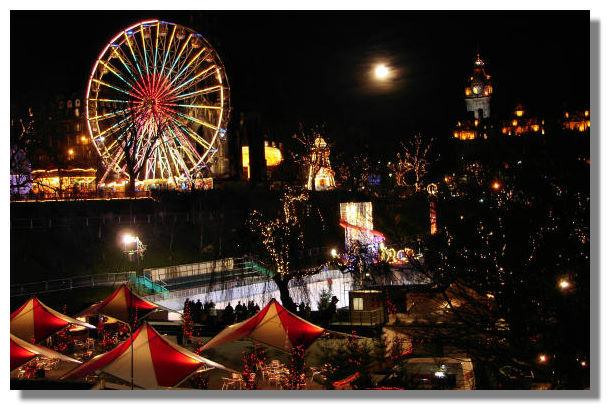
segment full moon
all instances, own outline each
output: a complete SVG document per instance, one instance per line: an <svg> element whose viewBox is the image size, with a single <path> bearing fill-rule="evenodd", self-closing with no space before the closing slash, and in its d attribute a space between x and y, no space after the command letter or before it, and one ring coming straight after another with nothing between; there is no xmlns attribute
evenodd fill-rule
<svg viewBox="0 0 615 415"><path fill-rule="evenodd" d="M377 64L374 69L374 75L377 80L385 80L389 78L391 72L389 67L387 65L380 63L382 64Z"/></svg>

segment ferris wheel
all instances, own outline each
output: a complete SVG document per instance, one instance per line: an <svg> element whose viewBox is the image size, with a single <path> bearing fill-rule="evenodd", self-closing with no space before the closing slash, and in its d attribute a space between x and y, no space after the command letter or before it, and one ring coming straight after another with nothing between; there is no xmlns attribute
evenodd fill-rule
<svg viewBox="0 0 615 415"><path fill-rule="evenodd" d="M207 173L226 133L229 111L229 88L224 67L217 53L203 36L186 27L177 24L155 20L141 22L118 33L105 47L94 65L88 82L86 114L90 136L105 166L102 182L113 175L122 178L128 178L131 172L141 181L189 182Z"/></svg>

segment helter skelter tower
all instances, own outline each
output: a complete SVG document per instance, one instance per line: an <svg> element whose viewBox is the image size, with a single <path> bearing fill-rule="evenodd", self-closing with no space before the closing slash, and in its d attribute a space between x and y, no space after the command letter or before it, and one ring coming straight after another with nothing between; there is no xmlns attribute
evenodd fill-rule
<svg viewBox="0 0 615 415"><path fill-rule="evenodd" d="M88 127L91 139L105 166L102 182L114 176L127 179L131 171L145 184L165 183L176 186L193 182L195 178L206 177L221 169L217 159L224 141L229 115L229 88L224 67L217 53L203 36L184 26L164 21L150 20L138 23L118 33L104 48L95 63L91 73L86 92ZM140 168L130 170L135 165Z"/></svg>
<svg viewBox="0 0 615 415"><path fill-rule="evenodd" d="M335 188L335 175L330 163L330 148L322 136L318 134L311 149L308 170L308 180L306 186L308 190L317 190L315 191L329 190Z"/></svg>
<svg viewBox="0 0 615 415"><path fill-rule="evenodd" d="M493 93L493 87L491 79L491 75L487 74L485 70L485 63L478 53L477 55L474 64L472 75L470 76L468 84L465 89L465 97L467 111L473 113L475 119L482 119L490 117L490 107L491 97Z"/></svg>

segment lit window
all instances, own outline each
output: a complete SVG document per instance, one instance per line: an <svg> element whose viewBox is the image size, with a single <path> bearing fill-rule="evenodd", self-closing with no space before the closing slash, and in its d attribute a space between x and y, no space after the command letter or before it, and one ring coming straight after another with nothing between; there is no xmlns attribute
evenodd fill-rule
<svg viewBox="0 0 615 415"><path fill-rule="evenodd" d="M353 310L360 311L362 311L364 308L363 298L359 297L355 297L354 299L353 297Z"/></svg>

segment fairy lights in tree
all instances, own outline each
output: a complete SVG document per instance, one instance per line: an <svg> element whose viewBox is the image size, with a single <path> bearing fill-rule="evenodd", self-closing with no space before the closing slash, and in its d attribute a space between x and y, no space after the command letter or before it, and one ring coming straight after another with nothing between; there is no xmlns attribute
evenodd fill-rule
<svg viewBox="0 0 615 415"><path fill-rule="evenodd" d="M184 304L184 308L182 318L182 329L183 337L185 342L190 343L192 338L193 333L194 325L192 317L190 304L187 298Z"/></svg>
<svg viewBox="0 0 615 415"><path fill-rule="evenodd" d="M246 390L253 390L257 389L256 378L257 371L264 366L265 360L265 350L261 347L254 345L248 352L244 352L242 358L242 370L241 374Z"/></svg>
<svg viewBox="0 0 615 415"><path fill-rule="evenodd" d="M289 372L284 383L284 389L291 390L300 390L306 388L305 361L305 348L301 346L298 346L291 348L288 368Z"/></svg>
<svg viewBox="0 0 615 415"><path fill-rule="evenodd" d="M395 177L396 185L403 188L413 186L416 192L420 191L423 187L423 179L427 173L429 165L429 156L433 139L425 139L420 134L400 142L400 150L396 155L396 160L393 162L389 162L388 167L391 172ZM407 182L410 178L411 182Z"/></svg>
<svg viewBox="0 0 615 415"><path fill-rule="evenodd" d="M310 209L308 202L309 197L306 189L286 187L282 193L279 208L274 215L266 215L261 211L253 211L249 220L250 229L259 239L260 245L264 248L264 252L273 267L274 274L272 278L279 290L283 306L294 311L295 305L290 296L289 283L292 279L314 274L321 268L321 264L311 267L303 267L299 260L299 251L303 249L305 221L309 215Z"/></svg>

